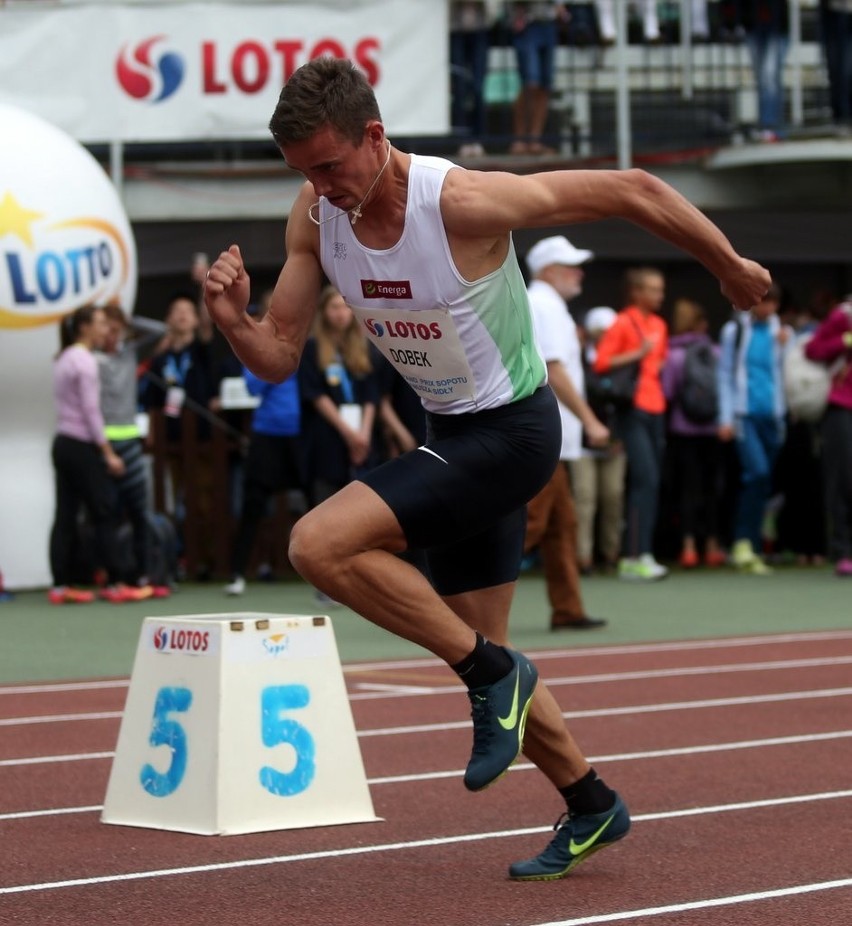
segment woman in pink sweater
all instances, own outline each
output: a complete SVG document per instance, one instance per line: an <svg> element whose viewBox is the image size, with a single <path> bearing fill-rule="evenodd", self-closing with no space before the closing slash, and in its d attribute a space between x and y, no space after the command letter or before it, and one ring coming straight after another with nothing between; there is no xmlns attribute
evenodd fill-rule
<svg viewBox="0 0 852 926"><path fill-rule="evenodd" d="M124 473L124 465L105 437L99 398L99 374L93 350L103 345L107 330L107 322L102 309L87 304L65 317L61 324L61 350L54 362L53 383L57 422L52 454L56 483L56 511L50 538L50 562L54 585L47 594L51 604L84 603L94 600L94 593L73 588L75 552L79 545L77 518L81 505L85 508L95 532L97 562L107 569L108 584L101 596L118 601L121 590L116 584L118 574L114 536L115 490L111 479Z"/></svg>
<svg viewBox="0 0 852 926"><path fill-rule="evenodd" d="M822 422L824 486L829 527L829 554L834 561L836 574L842 577L852 577L852 299L835 307L817 329L804 348L809 359L836 367L828 400L828 407Z"/></svg>

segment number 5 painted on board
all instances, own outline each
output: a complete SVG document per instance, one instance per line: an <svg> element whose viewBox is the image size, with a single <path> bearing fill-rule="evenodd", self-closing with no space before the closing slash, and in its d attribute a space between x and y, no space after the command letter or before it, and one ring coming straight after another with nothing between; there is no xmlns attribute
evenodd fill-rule
<svg viewBox="0 0 852 926"><path fill-rule="evenodd" d="M171 794L180 786L186 770L187 760L187 742L185 730L179 722L169 718L169 714L176 712L187 712L192 702L192 694L189 689L176 687L162 687L157 693L149 742L151 746L168 746L171 751L171 759L168 769L162 773L156 770L150 763L146 763L141 770L140 779L143 788L154 797L165 797Z"/></svg>
<svg viewBox="0 0 852 926"><path fill-rule="evenodd" d="M269 748L288 743L296 753L296 763L291 772L283 773L269 766L263 766L259 774L261 785L269 792L278 796L294 796L304 791L309 787L315 776L315 742L308 730L296 721L281 716L282 712L306 707L311 699L308 688L302 685L271 686L263 689L261 695L261 721L263 744Z"/></svg>

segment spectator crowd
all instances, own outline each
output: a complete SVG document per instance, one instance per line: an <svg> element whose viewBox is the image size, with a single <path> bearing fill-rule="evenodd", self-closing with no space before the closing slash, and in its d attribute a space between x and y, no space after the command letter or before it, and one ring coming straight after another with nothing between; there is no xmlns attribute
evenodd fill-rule
<svg viewBox="0 0 852 926"><path fill-rule="evenodd" d="M676 298L668 312L665 274L653 266L628 268L621 297L584 311L573 305L592 254L559 236L539 241L526 256L539 345L562 408L563 460L552 483L528 509L527 553L542 557L553 605L552 627L596 627L606 622L585 615L577 579L599 571L637 582L663 579L673 563L684 569L730 567L744 573L769 576L775 561L817 566L830 561L837 576L852 577L852 300L822 297L806 310L791 304L777 283L749 312L733 312L714 339L706 310L690 298ZM414 392L369 343L339 293L328 287L319 298L314 329L297 374L281 384L267 384L242 367L214 329L198 295L189 289L170 299L163 322L124 314L118 306L84 307L63 320L54 374L58 424L53 453L58 503L50 543L54 604L91 601L96 594L78 586L98 582L100 597L118 603L167 593L180 572L162 573L162 528L171 528L172 555L179 561L190 524L200 540L194 580L216 575L211 540L225 531L229 553L228 595L243 595L250 581L274 570L269 558L255 555L260 528L279 506L290 522L366 470L425 441L426 419ZM227 496L215 495L213 435L217 430L228 433ZM161 455L168 491L161 512L154 513L150 460ZM223 408L222 395L237 380L244 385L247 411ZM264 313L270 296L267 291L249 311ZM276 536L272 545L286 550L286 537ZM192 270L197 284L204 278L204 266ZM78 544L80 530L88 531L89 544ZM139 426L157 418L159 429Z"/></svg>

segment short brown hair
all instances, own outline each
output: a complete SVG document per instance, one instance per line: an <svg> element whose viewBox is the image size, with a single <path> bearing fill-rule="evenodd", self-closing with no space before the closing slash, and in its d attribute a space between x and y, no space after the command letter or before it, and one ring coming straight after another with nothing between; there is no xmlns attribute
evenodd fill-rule
<svg viewBox="0 0 852 926"><path fill-rule="evenodd" d="M126 327L128 326L128 319L123 309L118 305L113 302L109 302L103 306L104 313L108 321L116 322Z"/></svg>
<svg viewBox="0 0 852 926"><path fill-rule="evenodd" d="M687 298L679 298L674 303L673 312L672 333L676 335L686 333L706 330L707 324L707 316L705 310L699 303Z"/></svg>
<svg viewBox="0 0 852 926"><path fill-rule="evenodd" d="M356 146L360 145L368 120L381 120L379 108L373 91L365 75L350 60L322 56L303 65L297 69L282 89L274 112L269 124L269 128L278 146L308 139L325 126L330 126Z"/></svg>

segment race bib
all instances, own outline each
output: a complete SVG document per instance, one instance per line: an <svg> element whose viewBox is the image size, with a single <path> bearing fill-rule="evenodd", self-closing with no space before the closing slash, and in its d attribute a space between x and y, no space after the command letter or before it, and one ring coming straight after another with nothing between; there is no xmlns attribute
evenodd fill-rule
<svg viewBox="0 0 852 926"><path fill-rule="evenodd" d="M363 411L361 405L352 403L345 403L338 406L338 412L344 423L352 430L356 432L360 432L363 419Z"/></svg>
<svg viewBox="0 0 852 926"><path fill-rule="evenodd" d="M364 308L352 306L352 309L367 336L421 398L437 402L446 402L473 398L475 391L473 374L449 311L442 309L408 312L392 309Z"/></svg>
<svg viewBox="0 0 852 926"><path fill-rule="evenodd" d="M180 418L186 394L184 388L177 386L170 386L166 392L164 408L164 414L169 417L176 418Z"/></svg>

